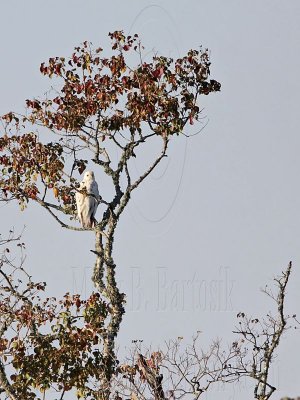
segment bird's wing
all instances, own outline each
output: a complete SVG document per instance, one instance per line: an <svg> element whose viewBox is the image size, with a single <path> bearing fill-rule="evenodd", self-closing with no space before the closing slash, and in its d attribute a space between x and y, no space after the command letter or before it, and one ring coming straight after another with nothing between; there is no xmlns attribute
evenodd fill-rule
<svg viewBox="0 0 300 400"><path fill-rule="evenodd" d="M93 181L91 188L91 191L98 201L99 195L98 185L96 181Z"/></svg>

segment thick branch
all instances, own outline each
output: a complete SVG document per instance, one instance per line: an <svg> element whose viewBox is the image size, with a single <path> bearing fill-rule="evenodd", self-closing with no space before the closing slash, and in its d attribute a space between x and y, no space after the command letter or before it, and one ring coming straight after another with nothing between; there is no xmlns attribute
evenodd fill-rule
<svg viewBox="0 0 300 400"><path fill-rule="evenodd" d="M61 220L51 209L52 208L54 208L62 212L63 212L63 209L61 207L48 203L37 197L35 200L50 213L50 214L62 227L70 230L79 231L84 231L88 229L84 228L79 228L69 225L68 225Z"/></svg>

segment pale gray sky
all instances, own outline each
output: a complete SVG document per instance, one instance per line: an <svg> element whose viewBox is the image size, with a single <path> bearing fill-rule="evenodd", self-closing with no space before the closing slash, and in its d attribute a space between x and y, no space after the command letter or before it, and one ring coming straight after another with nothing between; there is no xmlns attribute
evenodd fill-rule
<svg viewBox="0 0 300 400"><path fill-rule="evenodd" d="M146 344L158 344L182 334L188 340L197 329L203 330L203 344L218 336L232 341L237 311L247 311L255 317L270 309L270 302L258 291L293 260L294 270L288 292L287 306L290 313L299 313L300 218L298 177L300 169L299 105L300 89L300 0L227 0L147 1L53 0L49 2L38 0L18 1L1 1L0 37L2 58L0 81L0 114L13 110L23 111L24 99L42 95L52 84L39 74L39 64L51 56L71 54L74 46L85 40L101 45L108 44L107 33L117 29L139 34L147 48L174 57L183 55L188 49L202 45L211 49L212 77L222 82L222 92L202 99L209 122L202 134L188 140L180 138L172 143L168 160L136 193L119 226L115 250L118 263L118 277L128 295L127 311L119 340L121 347L130 345L132 339L142 338ZM64 231L34 204L22 213L13 204L0 208L1 233L14 226L17 232L26 224L25 239L28 249L27 266L36 279L47 280L50 295L58 295L68 291L89 292L92 287L89 281L93 257L89 250L93 247L92 234ZM273 398L299 395L299 332L291 331L285 335L274 368L274 384L280 388ZM207 399L252 399L252 386L232 390L219 388L208 395ZM137 170L143 165L137 160Z"/></svg>

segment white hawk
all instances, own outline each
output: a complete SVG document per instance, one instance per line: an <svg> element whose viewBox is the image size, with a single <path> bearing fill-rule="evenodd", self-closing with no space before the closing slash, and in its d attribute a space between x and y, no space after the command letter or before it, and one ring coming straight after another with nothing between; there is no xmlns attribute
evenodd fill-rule
<svg viewBox="0 0 300 400"><path fill-rule="evenodd" d="M94 171L86 171L83 179L75 196L76 198L77 211L80 222L83 228L90 228L94 227L96 221L95 219L95 215L98 205L100 199L97 182L95 180Z"/></svg>

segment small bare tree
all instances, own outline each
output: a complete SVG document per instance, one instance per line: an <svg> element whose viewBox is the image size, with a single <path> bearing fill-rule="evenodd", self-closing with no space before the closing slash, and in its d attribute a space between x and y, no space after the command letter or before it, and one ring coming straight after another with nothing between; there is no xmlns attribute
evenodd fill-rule
<svg viewBox="0 0 300 400"><path fill-rule="evenodd" d="M242 312L238 313L239 324L235 332L240 338L239 342L245 350L241 354L238 365L235 367L235 371L242 376L250 377L255 380L254 398L261 400L268 400L276 389L271 383L270 373L271 365L283 334L287 327L287 322L290 316L286 315L284 310L287 285L290 277L292 263L290 262L287 268L278 278L274 278L277 288L275 293L266 286L263 292L274 301L277 307L277 314L268 313L266 317L258 318L248 317Z"/></svg>
<svg viewBox="0 0 300 400"><path fill-rule="evenodd" d="M288 266L279 277L274 279L277 289L275 293L266 287L263 291L275 302L277 309L277 314L268 313L265 317L257 318L248 317L245 313L240 312L237 316L240 320L237 329L233 332L239 336L231 345L224 347L220 340L214 341L208 350L203 350L199 342L199 333L194 338L191 345L182 349L181 338L177 340L166 343L165 349L153 352L149 351L143 356L137 348L129 359L125 364L119 366L118 370L122 375L123 379L118 382L119 392L126 398L133 392L137 399L147 399L152 397L157 400L170 399L192 398L197 399L207 392L215 383L234 383L244 379L250 379L255 381L254 390L254 399L268 400L276 389L270 378L271 365L283 334L287 328L287 322L290 317L285 314L284 308L286 297L286 290L292 267L292 262Z"/></svg>

